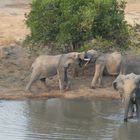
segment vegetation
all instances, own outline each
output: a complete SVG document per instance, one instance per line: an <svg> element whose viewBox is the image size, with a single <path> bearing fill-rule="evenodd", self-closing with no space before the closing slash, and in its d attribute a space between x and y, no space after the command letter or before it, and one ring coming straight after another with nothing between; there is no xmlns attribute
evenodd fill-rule
<svg viewBox="0 0 140 140"><path fill-rule="evenodd" d="M139 24L135 24L132 28L130 25L129 30L130 38L131 42L129 46L130 50L134 51L138 51L140 48L140 25Z"/></svg>
<svg viewBox="0 0 140 140"><path fill-rule="evenodd" d="M90 40L102 40L106 43L98 46L97 41L96 42L96 48L100 48L102 49L114 46L118 48L127 48L129 41L129 37L128 26L124 18L124 11L126 2L122 1L118 2L118 0L33 0L32 2L31 9L30 13L26 17L26 23L31 31L31 35L27 36L26 41L36 45L48 45L52 47L56 47L69 50L79 49L80 50L85 49L93 43L86 45ZM108 44L112 45L106 46Z"/></svg>

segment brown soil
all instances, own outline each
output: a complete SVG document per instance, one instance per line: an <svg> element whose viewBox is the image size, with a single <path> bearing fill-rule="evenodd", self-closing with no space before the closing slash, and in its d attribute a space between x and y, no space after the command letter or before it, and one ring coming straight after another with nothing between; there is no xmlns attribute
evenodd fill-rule
<svg viewBox="0 0 140 140"><path fill-rule="evenodd" d="M58 81L57 76L47 82L48 86L47 91L44 87L39 81L35 83L32 88L32 93L26 93L24 90L27 83L29 79L29 75L30 71L29 71L31 64L35 58L35 57L29 55L26 50L21 47L17 45L10 45L23 39L29 32L25 25L24 20L24 14L30 10L29 0L17 1L19 0L5 0L4 5L0 0L0 44L1 48L6 45L8 45L7 49L8 51L4 57L1 57L3 52L0 49L0 99L9 99L20 100L29 98L39 98L43 99L56 97L72 99L75 98L86 98L90 99L94 98L113 99L120 99L119 94L112 89L111 84L114 78L114 77L103 76L103 80L104 84L104 88L91 89L90 86L93 74L92 73L92 67L88 68L85 74L85 76L81 75L80 77L76 78L71 76L72 85L72 89L66 92L60 93L58 85ZM126 10L126 19L132 24L134 16L133 14L140 16L140 2L136 0L137 3L128 4ZM140 68L139 64L140 60L140 55L127 55L128 68L128 72L132 71L139 74ZM140 22L138 17L139 24Z"/></svg>

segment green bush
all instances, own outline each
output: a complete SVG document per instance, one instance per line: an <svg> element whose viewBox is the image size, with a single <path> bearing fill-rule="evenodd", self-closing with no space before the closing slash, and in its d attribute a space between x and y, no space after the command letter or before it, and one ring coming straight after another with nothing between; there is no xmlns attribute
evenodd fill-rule
<svg viewBox="0 0 140 140"><path fill-rule="evenodd" d="M82 51L86 51L90 49L100 50L99 51L101 50L103 52L113 51L117 49L116 47L117 47L115 43L115 42L108 40L101 38L103 37L97 36L95 36L97 37L93 39L84 43L84 44L80 46L81 47L76 50L80 52Z"/></svg>
<svg viewBox="0 0 140 140"><path fill-rule="evenodd" d="M127 25L124 19L124 14L125 2L119 2L116 0L33 0L32 2L31 9L30 13L26 17L26 25L31 29L31 34L25 39L31 42L30 43L38 45L47 45L62 48L62 47L67 48L73 50L78 48L84 44L89 40L98 36L104 39L111 40L115 40L116 44L124 46L127 45L128 35L128 30Z"/></svg>
<svg viewBox="0 0 140 140"><path fill-rule="evenodd" d="M140 52L138 51L140 48L140 24L135 24L132 28L130 25L129 30L130 38L131 42L129 46L129 49L132 51Z"/></svg>

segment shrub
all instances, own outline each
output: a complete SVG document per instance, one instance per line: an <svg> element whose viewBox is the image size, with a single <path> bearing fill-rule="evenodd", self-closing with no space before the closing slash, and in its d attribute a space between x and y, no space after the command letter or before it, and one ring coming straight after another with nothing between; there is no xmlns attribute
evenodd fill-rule
<svg viewBox="0 0 140 140"><path fill-rule="evenodd" d="M127 44L128 36L128 30L127 25L124 19L124 14L125 2L121 1L120 3L116 0L33 0L32 2L31 9L30 13L26 17L26 25L31 29L31 34L27 38L31 43L39 45L40 44L53 46L62 48L62 47L66 48L70 48L72 50L76 49L92 38L98 36L102 38L111 40L115 40L117 45L123 45L123 46Z"/></svg>
<svg viewBox="0 0 140 140"><path fill-rule="evenodd" d="M138 51L140 48L140 25L139 24L135 24L132 28L130 25L129 30L130 38L131 42L129 46L129 48L132 52L132 50L138 52Z"/></svg>

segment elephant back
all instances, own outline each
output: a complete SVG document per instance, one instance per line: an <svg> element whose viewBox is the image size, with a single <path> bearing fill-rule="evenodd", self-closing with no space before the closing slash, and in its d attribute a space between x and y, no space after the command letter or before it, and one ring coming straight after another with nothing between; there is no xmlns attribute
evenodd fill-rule
<svg viewBox="0 0 140 140"><path fill-rule="evenodd" d="M118 52L113 52L115 53L108 54L106 57L106 68L109 74L114 75L116 75L120 73L120 71L123 59L121 54Z"/></svg>

